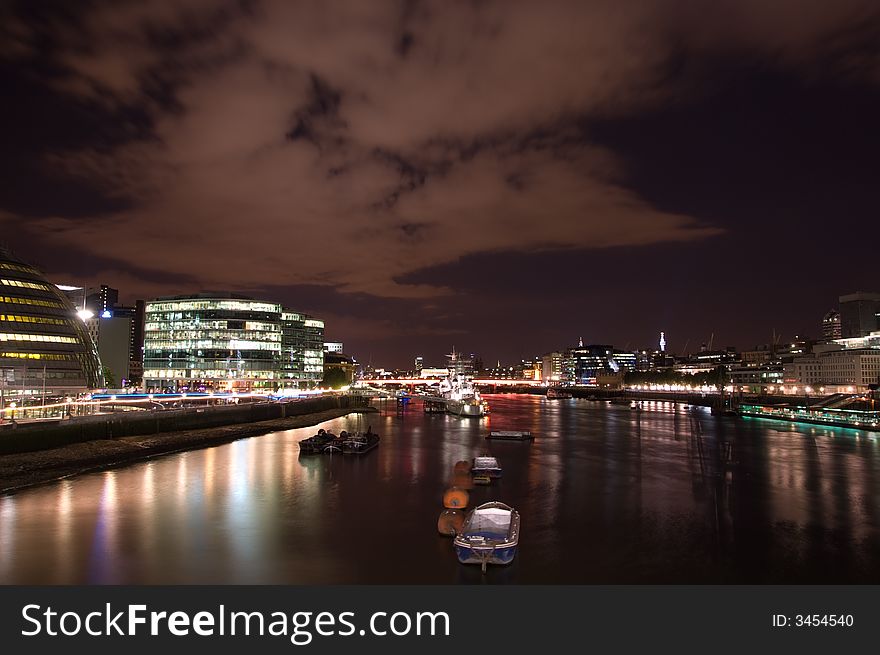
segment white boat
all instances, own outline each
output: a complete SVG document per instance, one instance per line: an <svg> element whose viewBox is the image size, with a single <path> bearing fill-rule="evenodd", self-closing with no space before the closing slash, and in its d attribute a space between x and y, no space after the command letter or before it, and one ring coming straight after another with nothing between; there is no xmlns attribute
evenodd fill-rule
<svg viewBox="0 0 880 655"><path fill-rule="evenodd" d="M573 396L571 392L563 390L557 387L551 387L547 389L546 399L571 399Z"/></svg>
<svg viewBox="0 0 880 655"><path fill-rule="evenodd" d="M493 456L483 455L474 458L472 464L471 472L475 475L486 474L493 478L500 478L502 474L502 470L498 459Z"/></svg>
<svg viewBox="0 0 880 655"><path fill-rule="evenodd" d="M482 417L486 412L486 406L479 393L474 386L471 378L456 371L457 354L453 351L450 356L449 375L440 382L439 391L440 395L446 402L446 412L463 417Z"/></svg>
<svg viewBox="0 0 880 655"><path fill-rule="evenodd" d="M512 440L516 441L533 440L534 438L531 432L527 431L491 431L487 436L486 439L505 440Z"/></svg>
<svg viewBox="0 0 880 655"><path fill-rule="evenodd" d="M467 514L461 530L454 539L453 544L459 561L464 564L480 564L485 574L488 564L498 564L503 565L511 563L516 556L520 526L520 517L518 512L506 504L496 501L492 501L479 506Z"/></svg>

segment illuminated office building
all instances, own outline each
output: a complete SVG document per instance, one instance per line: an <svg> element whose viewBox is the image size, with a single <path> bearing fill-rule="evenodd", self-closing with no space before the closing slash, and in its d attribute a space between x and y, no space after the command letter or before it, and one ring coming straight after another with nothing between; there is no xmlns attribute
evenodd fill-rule
<svg viewBox="0 0 880 655"><path fill-rule="evenodd" d="M41 272L13 256L8 250L0 245L0 400L5 403L34 399L41 396L51 397L75 395L103 385L100 362L93 342L82 320L77 317L75 308L61 290L47 281Z"/></svg>
<svg viewBox="0 0 880 655"><path fill-rule="evenodd" d="M280 366L280 375L282 386L291 387L311 386L322 380L324 373L324 322L306 314L285 309L281 317L282 343L282 354Z"/></svg>
<svg viewBox="0 0 880 655"><path fill-rule="evenodd" d="M566 380L572 383L582 385L596 385L598 374L615 372L610 364L614 353L613 347L606 345L590 345L584 346L581 341L577 347L569 348L565 354L563 367Z"/></svg>
<svg viewBox="0 0 880 655"><path fill-rule="evenodd" d="M282 348L282 309L280 304L255 300L249 297L225 293L202 293L194 295L165 297L146 302L144 333L144 384L148 389L197 390L235 390L244 391L278 387Z"/></svg>

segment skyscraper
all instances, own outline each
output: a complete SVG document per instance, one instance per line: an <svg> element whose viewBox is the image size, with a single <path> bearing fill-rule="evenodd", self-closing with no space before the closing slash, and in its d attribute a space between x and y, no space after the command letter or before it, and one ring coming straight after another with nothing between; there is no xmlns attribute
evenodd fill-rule
<svg viewBox="0 0 880 655"><path fill-rule="evenodd" d="M839 297L841 337L846 338L860 337L865 336L874 331L880 330L878 323L880 319L880 293L857 292Z"/></svg>
<svg viewBox="0 0 880 655"><path fill-rule="evenodd" d="M841 319L840 312L832 309L827 312L822 319L821 329L822 341L829 341L841 338Z"/></svg>

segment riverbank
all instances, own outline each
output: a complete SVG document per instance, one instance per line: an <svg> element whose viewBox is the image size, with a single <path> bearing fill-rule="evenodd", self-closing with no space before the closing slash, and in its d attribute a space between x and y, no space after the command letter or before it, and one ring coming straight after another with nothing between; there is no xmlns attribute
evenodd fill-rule
<svg viewBox="0 0 880 655"><path fill-rule="evenodd" d="M201 429L86 441L46 450L4 455L0 455L0 494L6 493L88 472L149 459L157 456L219 445L245 438L262 435L277 431L308 427L352 413L377 412L373 407L335 408L301 415L244 424L237 424Z"/></svg>

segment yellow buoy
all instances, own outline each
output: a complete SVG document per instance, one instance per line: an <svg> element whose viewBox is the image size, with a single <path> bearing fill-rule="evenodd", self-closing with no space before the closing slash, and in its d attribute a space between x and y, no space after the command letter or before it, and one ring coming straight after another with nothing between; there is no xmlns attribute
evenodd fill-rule
<svg viewBox="0 0 880 655"><path fill-rule="evenodd" d="M465 517L463 511L452 509L445 509L440 515L438 521L438 532L445 536L454 536L459 533L463 525Z"/></svg>
<svg viewBox="0 0 880 655"><path fill-rule="evenodd" d="M469 499L469 493L464 489L452 487L445 491L443 498L443 504L445 508L459 509L467 507Z"/></svg>

